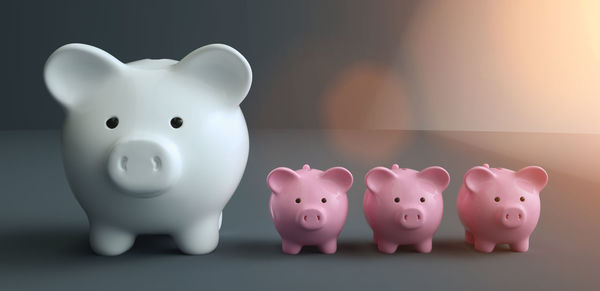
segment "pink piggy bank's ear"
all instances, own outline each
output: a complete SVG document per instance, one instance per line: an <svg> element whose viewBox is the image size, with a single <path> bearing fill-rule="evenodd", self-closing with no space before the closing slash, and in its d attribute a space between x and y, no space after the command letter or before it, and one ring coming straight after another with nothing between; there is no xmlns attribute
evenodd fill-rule
<svg viewBox="0 0 600 291"><path fill-rule="evenodd" d="M284 191L285 188L294 183L297 182L300 176L294 171L288 168L284 167L280 167L275 169L270 172L267 178L267 184L274 194L279 194Z"/></svg>
<svg viewBox="0 0 600 291"><path fill-rule="evenodd" d="M377 167L372 169L366 174L365 179L365 183L367 187L370 191L374 193L378 193L381 188L385 185L396 179L397 177L395 173L389 169L384 167Z"/></svg>
<svg viewBox="0 0 600 291"><path fill-rule="evenodd" d="M327 170L321 174L321 178L332 182L338 186L343 192L347 192L353 184L353 177L351 173L346 169L342 167L335 167Z"/></svg>
<svg viewBox="0 0 600 291"><path fill-rule="evenodd" d="M483 189L486 188L489 183L493 181L496 177L495 175L489 168L481 166L476 167L472 168L465 174L464 179L464 184L470 191L474 192L478 192Z"/></svg>
<svg viewBox="0 0 600 291"><path fill-rule="evenodd" d="M444 191L449 184L450 180L450 176L446 170L442 168L437 166L432 166L434 167L429 167L420 171L417 175L419 178L435 186L440 193Z"/></svg>
<svg viewBox="0 0 600 291"><path fill-rule="evenodd" d="M518 183L522 187L529 188L533 187L533 191L534 190L539 193L546 185L548 181L548 176L546 172L543 168L536 166L530 166L522 169L515 173L515 174L519 180L526 183Z"/></svg>

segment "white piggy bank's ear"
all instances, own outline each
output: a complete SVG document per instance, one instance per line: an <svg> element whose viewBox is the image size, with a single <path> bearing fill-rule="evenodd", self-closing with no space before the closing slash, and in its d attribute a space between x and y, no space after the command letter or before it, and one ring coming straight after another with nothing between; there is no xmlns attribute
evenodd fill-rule
<svg viewBox="0 0 600 291"><path fill-rule="evenodd" d="M283 192L285 188L296 183L300 177L294 170L284 167L280 167L273 170L268 174L267 179L267 184L274 194L279 194Z"/></svg>
<svg viewBox="0 0 600 291"><path fill-rule="evenodd" d="M346 169L342 167L335 167L327 170L321 174L321 178L332 182L338 186L343 192L347 192L351 187L353 183L353 177L351 173Z"/></svg>
<svg viewBox="0 0 600 291"><path fill-rule="evenodd" d="M467 171L464 177L464 183L467 188L473 192L478 192L486 188L489 184L495 180L496 176L489 168L481 166L471 168L469 171Z"/></svg>
<svg viewBox="0 0 600 291"><path fill-rule="evenodd" d="M546 185L548 181L548 177L547 173L543 168L536 166L528 166L516 172L515 174L519 180L520 180L518 184L522 187L529 188L533 187L534 191L539 193Z"/></svg>
<svg viewBox="0 0 600 291"><path fill-rule="evenodd" d="M106 52L95 47L83 44L67 44L56 50L48 59L45 65L44 72L44 76L45 82L50 92L58 102L68 109L73 107L80 101L89 96L89 92L93 92L97 88L105 81L123 68L124 64Z"/></svg>
<svg viewBox="0 0 600 291"><path fill-rule="evenodd" d="M227 101L236 106L240 104L246 96L250 88L252 81L252 72L250 66L245 58L236 50L226 45L220 44L212 44L197 49L189 54L174 66L173 70L193 78L199 82L203 82L208 86L214 89L218 92L222 92Z"/></svg>
<svg viewBox="0 0 600 291"><path fill-rule="evenodd" d="M450 176L446 170L442 168L437 166L432 166L434 167L429 167L421 171L416 175L421 179L435 186L437 190L441 193L446 189L449 184L450 180Z"/></svg>
<svg viewBox="0 0 600 291"><path fill-rule="evenodd" d="M368 189L373 193L377 194L382 187L396 179L397 177L395 173L389 169L384 167L377 167L370 170L365 176L365 183Z"/></svg>

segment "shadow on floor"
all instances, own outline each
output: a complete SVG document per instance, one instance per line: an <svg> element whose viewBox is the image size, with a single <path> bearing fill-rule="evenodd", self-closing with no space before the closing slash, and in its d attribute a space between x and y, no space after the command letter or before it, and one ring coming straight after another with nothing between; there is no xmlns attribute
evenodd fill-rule
<svg viewBox="0 0 600 291"><path fill-rule="evenodd" d="M337 252L331 257L374 257L397 256L424 256L441 257L464 258L475 258L489 255L475 251L472 246L459 239L439 239L434 241L432 253L426 254L422 254L415 251L412 245L399 246L397 252L391 255L378 252L376 245L371 240L339 240ZM262 259L279 257L282 258L292 256L284 254L281 250L281 243L279 239L228 238L222 241L219 247L214 254L218 256L244 258L251 259L258 258ZM298 256L318 256L322 255L318 248L313 246L304 246ZM498 245L492 255L497 255L513 253L506 245Z"/></svg>
<svg viewBox="0 0 600 291"><path fill-rule="evenodd" d="M26 266L31 267L40 265L55 264L73 259L73 258L95 256L89 247L87 239L87 231L79 229L56 229L52 230L44 229L28 229L26 230L19 230L7 231L0 234L0 253L3 263L13 267Z"/></svg>
<svg viewBox="0 0 600 291"><path fill-rule="evenodd" d="M14 267L25 267L32 268L66 264L70 262L96 262L101 261L106 262L112 258L95 255L89 245L87 229L73 228L71 229L61 229L47 230L33 229L6 231L0 234L0 256L4 264ZM113 257L114 261L135 257L165 255L182 255L170 236L162 235L142 235L137 237L135 244L128 252L117 257Z"/></svg>
<svg viewBox="0 0 600 291"><path fill-rule="evenodd" d="M89 246L87 229L78 229L36 230L32 229L0 233L0 255L4 264L15 267L26 267L31 268L58 265L70 262L109 263L120 262L134 258L151 258L155 259L162 256L186 256L180 252L172 238L166 235L143 235L138 237L132 249L120 256L111 258L99 256L93 253ZM475 251L473 247L458 239L436 239L434 243L432 252L428 254L417 253L412 246L400 246L395 254L389 255L378 252L375 244L369 240L341 240L338 245L338 251L331 258L362 257L420 256L463 258L475 258L487 255ZM244 238L228 236L222 236L219 246L216 251L207 256L216 258L221 257L245 260L282 259L291 257L281 252L281 241L277 238ZM300 256L323 256L316 247L308 246L302 249ZM507 246L498 245L493 254L498 255L512 253Z"/></svg>

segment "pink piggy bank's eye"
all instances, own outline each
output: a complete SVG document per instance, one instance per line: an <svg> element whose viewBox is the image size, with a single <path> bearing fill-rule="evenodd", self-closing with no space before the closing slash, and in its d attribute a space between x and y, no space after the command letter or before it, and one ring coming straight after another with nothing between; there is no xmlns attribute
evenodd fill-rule
<svg viewBox="0 0 600 291"><path fill-rule="evenodd" d="M494 199L495 202L500 202L500 197L496 196Z"/></svg>
<svg viewBox="0 0 600 291"><path fill-rule="evenodd" d="M400 198L399 197L395 197L394 200L395 203L399 203L400 202Z"/></svg>
<svg viewBox="0 0 600 291"><path fill-rule="evenodd" d="M524 202L525 201L525 197L523 196L521 196L520 199L521 202Z"/></svg>
<svg viewBox="0 0 600 291"><path fill-rule="evenodd" d="M424 203L425 202L425 198L423 197L421 197L420 200L420 202Z"/></svg>
<svg viewBox="0 0 600 291"><path fill-rule="evenodd" d="M327 199L326 198L322 198L321 201L322 203L326 203L327 201Z"/></svg>
<svg viewBox="0 0 600 291"><path fill-rule="evenodd" d="M296 198L295 201L296 203L300 203L301 201L301 199L300 198Z"/></svg>

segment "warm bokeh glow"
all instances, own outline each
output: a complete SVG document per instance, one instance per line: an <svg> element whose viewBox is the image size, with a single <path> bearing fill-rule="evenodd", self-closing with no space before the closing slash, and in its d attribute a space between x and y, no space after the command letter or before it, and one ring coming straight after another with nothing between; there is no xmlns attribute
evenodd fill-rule
<svg viewBox="0 0 600 291"><path fill-rule="evenodd" d="M447 137L532 164L544 163L545 166L593 181L600 177L600 156L595 153L599 145L597 135L600 131L600 50L600 1L531 1L513 1L435 1L421 7L415 17L403 46L409 53L402 58L413 64L416 91L422 107L412 109L425 117L414 129L439 130L447 131ZM522 135L519 140L505 140L499 135L481 133L475 136L467 131L531 132L581 134L594 133L589 136L567 135L558 143L555 136L540 141L540 135Z"/></svg>
<svg viewBox="0 0 600 291"><path fill-rule="evenodd" d="M410 129L411 112L402 78L395 72L377 64L366 62L357 62L340 71L334 79L322 98L322 118L325 128L346 129ZM348 157L363 162L380 162L387 163L402 149L409 139L409 135L394 131L383 133L366 132L360 136L345 134L339 131L328 131L328 136L333 145Z"/></svg>
<svg viewBox="0 0 600 291"><path fill-rule="evenodd" d="M453 130L509 131L589 133L600 133L600 124L597 111L600 106L600 62L597 56L597 47L600 31L598 24L600 10L593 7L592 1L585 1L583 7L572 1L451 1L435 1L424 5L416 14L404 44L409 53L406 57L413 65L416 83L424 108L414 108L428 118L416 125L416 129Z"/></svg>
<svg viewBox="0 0 600 291"><path fill-rule="evenodd" d="M410 129L411 114L406 91L404 87L404 82L397 73L382 66L366 62L357 62L341 71L333 81L322 98L323 102L322 120L325 128L348 129Z"/></svg>
<svg viewBox="0 0 600 291"><path fill-rule="evenodd" d="M351 157L365 161L390 159L400 153L407 141L405 136L392 134L392 130L425 130L446 131L460 141L531 163L545 162L548 167L574 172L580 168L577 175L594 180L600 175L596 165L600 163L600 155L594 155L594 139L583 145L581 138L569 139L568 134L600 134L600 1L590 0L566 1L491 1L457 0L453 1L421 1L363 6L356 3L336 8L334 14L316 14L308 16L307 26L295 27L304 32L293 38L293 42L277 47L268 66L256 71L257 83L253 90L264 101L251 106L258 106L259 127L385 130L389 137L377 135L354 138L329 132L332 146ZM503 140L484 134L479 138L460 138L462 132L491 132L551 133L566 136L564 143L544 145L539 143Z"/></svg>
<svg viewBox="0 0 600 291"><path fill-rule="evenodd" d="M589 41L592 48L598 61L600 61L600 1L594 0L581 0L581 8L584 19L587 25L587 30Z"/></svg>

